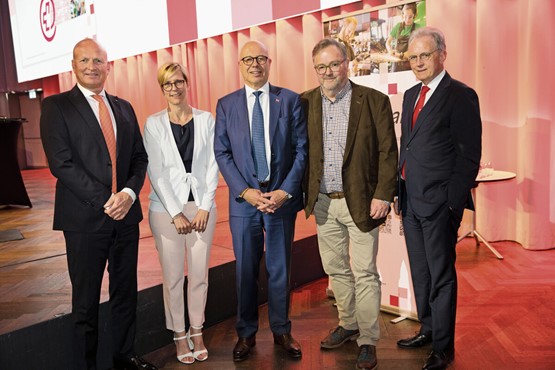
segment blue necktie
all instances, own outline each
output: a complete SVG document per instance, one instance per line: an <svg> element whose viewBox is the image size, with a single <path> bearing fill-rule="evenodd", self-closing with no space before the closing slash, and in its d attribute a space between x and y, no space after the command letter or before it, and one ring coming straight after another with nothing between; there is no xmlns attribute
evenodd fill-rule
<svg viewBox="0 0 555 370"><path fill-rule="evenodd" d="M264 119L259 99L262 91L253 92L256 98L253 109L252 120L252 149L255 166L257 174L257 178L259 182L264 182L269 173L266 154L264 128Z"/></svg>

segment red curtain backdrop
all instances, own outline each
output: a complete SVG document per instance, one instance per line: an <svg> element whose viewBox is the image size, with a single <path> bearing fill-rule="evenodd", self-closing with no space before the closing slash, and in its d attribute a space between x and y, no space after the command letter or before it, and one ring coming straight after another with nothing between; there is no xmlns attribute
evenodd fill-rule
<svg viewBox="0 0 555 370"><path fill-rule="evenodd" d="M494 169L516 172L516 179L498 183L483 184L477 189L478 229L489 240L515 240L525 248L536 250L555 248L555 92L555 49L553 45L555 2L548 0L427 0L427 23L443 30L446 36L448 56L445 66L452 76L475 88L480 98L483 123L483 147L482 160L492 162ZM187 67L191 83L188 94L192 106L214 112L218 98L243 86L237 64L239 49L249 39L258 39L268 46L272 60L270 82L300 92L318 85L312 66L311 49L323 35L321 20L325 18L385 4L386 1L364 1L254 27L231 33L115 61L106 87L108 91L131 101L143 126L147 116L166 107L156 80L157 67L166 61L179 61ZM58 75L60 91L69 90L76 81L71 72ZM398 2L388 1L387 6Z"/></svg>

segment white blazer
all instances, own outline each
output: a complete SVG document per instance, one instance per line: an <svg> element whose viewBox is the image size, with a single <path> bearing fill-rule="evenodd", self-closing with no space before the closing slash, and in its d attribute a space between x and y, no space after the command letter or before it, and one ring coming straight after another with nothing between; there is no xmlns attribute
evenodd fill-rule
<svg viewBox="0 0 555 370"><path fill-rule="evenodd" d="M161 212L167 211L172 218L183 211L183 205L187 203L190 191L192 191L196 205L201 209L209 211L215 206L214 198L216 189L218 185L218 167L215 159L213 146L214 138L215 121L211 113L193 108L194 128L194 146L191 173L187 173L172 132L167 110L165 109L148 117L144 129L144 141L149 160L148 171L152 189L149 198L151 211Z"/></svg>

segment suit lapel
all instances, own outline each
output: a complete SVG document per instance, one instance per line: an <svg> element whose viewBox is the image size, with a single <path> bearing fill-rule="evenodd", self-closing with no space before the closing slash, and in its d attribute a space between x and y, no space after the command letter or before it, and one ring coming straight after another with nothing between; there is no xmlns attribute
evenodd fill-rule
<svg viewBox="0 0 555 370"><path fill-rule="evenodd" d="M363 95L358 88L358 85L351 82L352 90L351 102L349 116L349 120L346 141L343 160L343 163L345 163L345 159L348 158L349 154L352 149L359 123L363 104Z"/></svg>
<svg viewBox="0 0 555 370"><path fill-rule="evenodd" d="M411 138L417 133L423 122L426 122L430 114L439 103L444 100L447 96L444 91L449 86L451 79L447 72L438 85L434 92L425 104L419 114L417 120L411 133ZM415 100L418 95L419 97L420 88L415 95ZM415 101L412 106L413 110L414 110ZM412 111L410 116L412 121Z"/></svg>
<svg viewBox="0 0 555 370"><path fill-rule="evenodd" d="M161 118L160 122L159 122L162 128L165 132L165 136L168 140L162 143L165 147L161 148L164 152L166 151L171 152L171 155L175 158L181 158L181 154L179 153L179 149L174 137L169 116L166 112ZM187 172L184 164L182 160L178 160L176 161L178 168L179 166L183 174ZM194 131L194 141L199 142L197 139L197 135L199 135L200 130L196 129ZM193 163L195 162L195 158L196 152L195 148L198 146L194 145L193 148ZM194 114L196 109L193 109L193 118L195 118Z"/></svg>
<svg viewBox="0 0 555 370"><path fill-rule="evenodd" d="M317 154L323 158L323 136L322 105L322 96L320 88L314 90L314 92L311 97L309 117L315 117L311 120L309 120L309 131L311 131L310 139L317 150Z"/></svg>
<svg viewBox="0 0 555 370"><path fill-rule="evenodd" d="M274 139L276 130L278 126L278 120L280 115L281 109L281 104L282 104L280 96L281 89L270 85L269 94L269 109L270 113L269 126L269 131L270 147L272 147L273 139Z"/></svg>
<svg viewBox="0 0 555 370"><path fill-rule="evenodd" d="M76 85L69 93L69 99L76 109L76 110L82 117L84 122L88 127L93 134L94 139L98 142L99 145L104 147L108 151L104 137L101 129L100 124L93 111L89 103L86 98L82 93Z"/></svg>
<svg viewBox="0 0 555 370"><path fill-rule="evenodd" d="M254 159L252 155L252 151L251 134L249 122L248 108L245 87L237 91L237 97L236 95L237 102L234 107L237 118L236 122L237 126L231 128L234 135L236 135L240 144L250 155L247 155L249 169L255 174Z"/></svg>

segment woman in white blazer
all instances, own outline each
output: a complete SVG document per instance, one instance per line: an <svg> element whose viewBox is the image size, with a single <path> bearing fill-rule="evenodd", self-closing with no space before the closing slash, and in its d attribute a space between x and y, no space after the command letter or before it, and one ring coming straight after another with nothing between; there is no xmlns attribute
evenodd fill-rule
<svg viewBox="0 0 555 370"><path fill-rule="evenodd" d="M188 80L184 67L177 63L166 63L158 69L158 81L168 104L167 108L148 117L144 131L144 140L149 159L148 170L152 190L150 194L149 221L156 244L163 273L163 293L167 328L174 332L178 361L188 364L208 359L208 353L202 338L202 331L207 294L209 257L216 221L215 193L218 183L218 169L213 152L214 128L214 119L211 113L192 108L188 103L186 95ZM187 301L190 328L186 332L183 289L184 283L184 263L186 257L188 277Z"/></svg>

